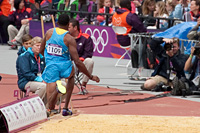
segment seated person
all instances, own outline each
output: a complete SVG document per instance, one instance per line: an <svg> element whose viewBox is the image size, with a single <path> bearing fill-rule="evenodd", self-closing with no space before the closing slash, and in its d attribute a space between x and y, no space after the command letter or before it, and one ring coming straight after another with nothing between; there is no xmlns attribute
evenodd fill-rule
<svg viewBox="0 0 200 133"><path fill-rule="evenodd" d="M18 57L16 62L16 66L18 77L18 85L19 89L27 94L30 92L32 92L39 95L39 96L43 101L46 106L46 83L44 83L42 78L41 75L45 67L45 62L44 58L40 53L39 55L39 51L41 44L42 39L39 37L34 37L32 41L32 47L29 47L27 51L19 56Z"/></svg>
<svg viewBox="0 0 200 133"><path fill-rule="evenodd" d="M197 21L198 17L199 19L200 12L199 14L200 8L200 1L198 0L191 0L190 11L184 13L183 18L185 22L193 21Z"/></svg>
<svg viewBox="0 0 200 133"><path fill-rule="evenodd" d="M136 14L131 13L131 4L130 0L121 0L120 3L120 8L114 14L112 18L112 22L113 26L118 26L125 27L127 28L127 32L125 34L121 35L117 35L117 39L118 43L122 46L130 46L130 37L127 35L130 33L136 33L145 32L147 31L143 24L140 20ZM131 55L133 67L137 67L138 66L137 61L134 60L135 55ZM133 48L132 53L137 53L136 50L135 51Z"/></svg>
<svg viewBox="0 0 200 133"><path fill-rule="evenodd" d="M79 0L78 11L80 11L79 15L78 13L76 18L81 24L84 23L82 24L87 24L88 14L86 14L80 13L83 11L85 11L85 9L83 8L85 4L87 7L87 11L90 12L92 11L92 4L93 6L94 2L90 0Z"/></svg>
<svg viewBox="0 0 200 133"><path fill-rule="evenodd" d="M106 7L109 7L109 14L113 14L113 9L111 7L111 1L109 0L102 0L100 4L100 8L98 12L99 13L106 13ZM105 23L106 15L99 15L98 14L97 19L100 25L105 25ZM110 16L109 19L109 23L111 23L112 16Z"/></svg>
<svg viewBox="0 0 200 133"><path fill-rule="evenodd" d="M3 43L7 43L8 39L8 35L7 28L9 24L9 21L8 16L11 9L11 5L8 0L0 0L0 21L1 33L1 37L4 38L3 41L5 40L6 42Z"/></svg>
<svg viewBox="0 0 200 133"><path fill-rule="evenodd" d="M156 85L160 84L162 82L166 85L170 85L169 82L170 74L170 70L173 71L173 75L174 74L180 79L181 77L185 77L184 69L184 65L187 59L187 56L183 54L181 54L179 40L178 38L169 39L165 38L153 38L150 44L151 49L156 53L157 57L159 57L159 63L156 67L152 75L141 87L141 89L146 90L151 90L155 89ZM170 45L169 49L165 49L159 44L163 44L161 43L165 42L165 46L166 44L170 44Z"/></svg>
<svg viewBox="0 0 200 133"><path fill-rule="evenodd" d="M71 9L71 5L74 4L76 5L76 11L78 11L78 8L79 0L70 0L70 2L69 4L69 0L65 1L66 0L60 0L57 7L58 10L62 10L60 8L60 4L65 4L64 12L65 11L70 11ZM73 18L76 18L77 14L75 12L73 15ZM59 11L58 14L57 19L61 13ZM70 13L67 14L70 15Z"/></svg>
<svg viewBox="0 0 200 133"><path fill-rule="evenodd" d="M72 37L74 37L76 41L77 49L79 57L79 59L83 62L87 69L90 74L92 74L94 63L93 59L92 61L93 51L93 42L91 38L88 34L84 33L81 32L80 26L78 21L74 19L71 19L69 22L69 27L68 29ZM89 78L85 75L84 74L82 81L82 85L84 93L87 94L86 86L89 80ZM82 92L80 89L80 94L82 94Z"/></svg>
<svg viewBox="0 0 200 133"><path fill-rule="evenodd" d="M156 5L156 1L154 0L146 0L143 2L142 9L142 15L144 16L148 16L153 17L153 14L155 10ZM145 27L150 26L154 26L156 22L156 20L151 18L145 18L143 22L145 26Z"/></svg>
<svg viewBox="0 0 200 133"><path fill-rule="evenodd" d="M26 8L25 5L24 0L14 0L14 6L16 10L17 11L11 12L11 14L9 16L9 20L14 23L14 25L10 24L8 27L8 29L9 39L8 44L11 45L11 49L17 49L17 45L21 45L22 40L22 36L25 34L29 33L29 21L32 20L32 15L31 10L30 8Z"/></svg>
<svg viewBox="0 0 200 133"><path fill-rule="evenodd" d="M176 1L172 1L172 3L175 7L173 14L173 17L177 19L182 19L184 14L185 14L185 13L190 11L190 1L186 0L179 0L181 1L178 0Z"/></svg>
<svg viewBox="0 0 200 133"><path fill-rule="evenodd" d="M164 18L168 18L168 13L166 9L166 5L165 2L161 1L159 1L156 3L156 7L154 13L154 17ZM157 20L156 23L156 27L158 22L159 21L159 29L167 29L168 27L168 22L165 20L160 19L160 20Z"/></svg>
<svg viewBox="0 0 200 133"><path fill-rule="evenodd" d="M20 50L19 48L17 55L18 53L18 56L27 51L28 48L32 46L32 41L33 37L31 35L27 34L25 34L22 38L22 47L20 47Z"/></svg>

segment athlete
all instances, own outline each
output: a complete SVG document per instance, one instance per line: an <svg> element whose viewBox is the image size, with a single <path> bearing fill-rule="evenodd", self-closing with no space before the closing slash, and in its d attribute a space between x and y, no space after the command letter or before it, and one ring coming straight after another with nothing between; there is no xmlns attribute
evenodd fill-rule
<svg viewBox="0 0 200 133"><path fill-rule="evenodd" d="M75 64L81 72L82 72L89 77L89 79L94 81L99 82L100 80L98 76L92 75L88 72L84 64L79 60L79 56L77 52L76 43L75 39L71 36L67 30L68 29L69 21L69 17L67 14L63 14L59 16L58 21L58 27L49 29L46 33L46 34L42 42L42 45L40 51L45 57L46 63L46 67L42 75L43 80L47 83L47 108L51 115L51 109L52 111L55 107L57 95L58 93L56 89L56 81L62 79L60 78L65 78L67 85L66 84L67 91L65 103L62 114L63 116L72 115L72 111L68 110L68 106L74 86L74 68L72 64L72 60L73 60Z"/></svg>

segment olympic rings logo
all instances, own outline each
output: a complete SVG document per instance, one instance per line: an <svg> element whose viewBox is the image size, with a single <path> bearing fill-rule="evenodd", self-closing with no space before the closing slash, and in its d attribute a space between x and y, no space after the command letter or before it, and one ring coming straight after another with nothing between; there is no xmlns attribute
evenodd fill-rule
<svg viewBox="0 0 200 133"><path fill-rule="evenodd" d="M94 49L94 53L97 49L98 53L103 53L104 49L105 45L106 46L108 42L108 33L104 28L100 33L99 29L95 28L93 32L90 28L87 28L85 31L85 33L89 34L91 37L95 46ZM106 41L104 41L103 34L107 35L106 36ZM99 34L98 35L96 40L95 33ZM102 45L102 49L100 50L101 49L97 46Z"/></svg>

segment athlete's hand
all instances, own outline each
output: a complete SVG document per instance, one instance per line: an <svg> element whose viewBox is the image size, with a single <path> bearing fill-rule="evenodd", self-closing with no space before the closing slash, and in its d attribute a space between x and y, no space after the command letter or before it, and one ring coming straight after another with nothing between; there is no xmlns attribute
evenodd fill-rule
<svg viewBox="0 0 200 133"><path fill-rule="evenodd" d="M100 80L98 76L94 75L93 75L91 79L92 80L97 82L97 84Z"/></svg>

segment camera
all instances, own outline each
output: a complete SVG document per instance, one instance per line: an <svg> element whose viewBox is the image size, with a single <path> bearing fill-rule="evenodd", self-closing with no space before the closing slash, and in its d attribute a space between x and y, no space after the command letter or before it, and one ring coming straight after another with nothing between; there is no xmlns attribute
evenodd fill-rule
<svg viewBox="0 0 200 133"><path fill-rule="evenodd" d="M193 54L194 55L199 55L200 53L200 46L195 46L195 48L194 46L195 50Z"/></svg>
<svg viewBox="0 0 200 133"><path fill-rule="evenodd" d="M172 50L173 46L173 43L165 43L164 48L167 52L168 51Z"/></svg>
<svg viewBox="0 0 200 133"><path fill-rule="evenodd" d="M173 89L171 87L166 85L162 82L160 82L160 84L159 82L153 90L152 88L152 91L157 92L167 91L171 91Z"/></svg>

